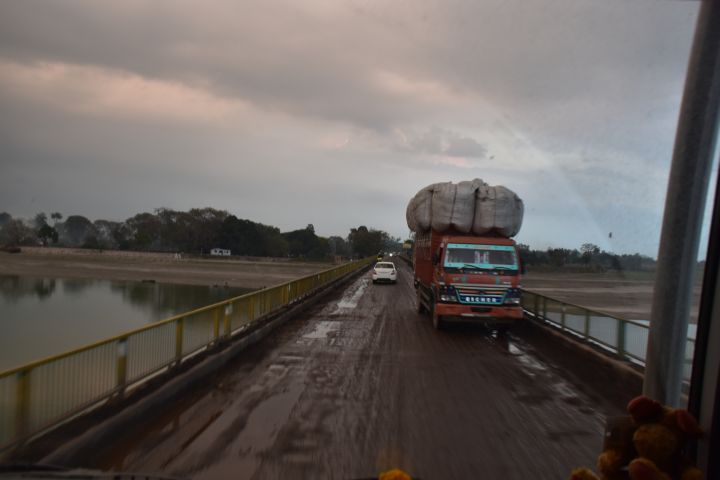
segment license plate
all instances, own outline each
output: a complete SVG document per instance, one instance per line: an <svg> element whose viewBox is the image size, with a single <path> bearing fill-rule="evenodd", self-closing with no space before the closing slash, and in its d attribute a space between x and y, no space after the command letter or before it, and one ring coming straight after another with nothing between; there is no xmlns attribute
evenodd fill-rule
<svg viewBox="0 0 720 480"><path fill-rule="evenodd" d="M500 304L502 298L498 297L479 295L461 295L460 299L463 303L484 304Z"/></svg>

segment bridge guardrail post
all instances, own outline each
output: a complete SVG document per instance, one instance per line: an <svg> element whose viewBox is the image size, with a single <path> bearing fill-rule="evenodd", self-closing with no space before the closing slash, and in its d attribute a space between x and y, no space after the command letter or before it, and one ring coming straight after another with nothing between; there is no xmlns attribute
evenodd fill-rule
<svg viewBox="0 0 720 480"><path fill-rule="evenodd" d="M220 332L219 326L220 320L219 322L220 312L220 307L213 309L213 343L217 343L219 338Z"/></svg>
<svg viewBox="0 0 720 480"><path fill-rule="evenodd" d="M178 318L175 323L176 325L176 334L175 357L175 363L179 364L182 358L183 343L184 317Z"/></svg>
<svg viewBox="0 0 720 480"><path fill-rule="evenodd" d="M117 351L116 374L117 390L118 396L122 398L124 396L127 379L127 356L128 352L127 341L127 337L123 337L117 341Z"/></svg>
<svg viewBox="0 0 720 480"><path fill-rule="evenodd" d="M536 294L534 294L534 309L533 314L537 317L539 314L539 296Z"/></svg>
<svg viewBox="0 0 720 480"><path fill-rule="evenodd" d="M589 310L585 310L585 315L584 332L584 336L585 340L588 340L590 336L590 312Z"/></svg>
<svg viewBox="0 0 720 480"><path fill-rule="evenodd" d="M621 359L625 359L626 347L625 343L626 341L626 322L622 320L618 320L617 343L617 354Z"/></svg>
<svg viewBox="0 0 720 480"><path fill-rule="evenodd" d="M30 376L31 370L22 370L17 373L16 410L15 438L22 438L28 433L29 429L30 399Z"/></svg>
<svg viewBox="0 0 720 480"><path fill-rule="evenodd" d="M544 297L543 295L543 313L542 317L543 321L547 318L547 297Z"/></svg>
<svg viewBox="0 0 720 480"><path fill-rule="evenodd" d="M233 312L233 303L229 303L225 305L223 313L223 335L226 339L230 338L232 329L231 324L231 316Z"/></svg>

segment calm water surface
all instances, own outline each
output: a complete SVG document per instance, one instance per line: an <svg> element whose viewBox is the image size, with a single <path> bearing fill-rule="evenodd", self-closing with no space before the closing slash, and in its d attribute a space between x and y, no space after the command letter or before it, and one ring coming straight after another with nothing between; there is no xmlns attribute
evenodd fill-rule
<svg viewBox="0 0 720 480"><path fill-rule="evenodd" d="M206 286L181 285L77 279L35 278L0 275L0 371L124 332L170 316L246 293L248 289Z"/></svg>

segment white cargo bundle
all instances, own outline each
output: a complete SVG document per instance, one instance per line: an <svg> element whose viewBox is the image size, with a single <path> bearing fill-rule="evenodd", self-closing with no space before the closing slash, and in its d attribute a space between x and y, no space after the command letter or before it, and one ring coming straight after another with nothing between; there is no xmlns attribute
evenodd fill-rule
<svg viewBox="0 0 720 480"><path fill-rule="evenodd" d="M407 222L409 227L412 231L425 231L430 230L432 217L432 198L434 190L439 187L443 183L436 183L428 186L419 191L411 201L408 206L406 213Z"/></svg>
<svg viewBox="0 0 720 480"><path fill-rule="evenodd" d="M412 231L423 232L431 229L441 232L453 229L461 233L481 235L488 234L497 234L507 237L515 236L519 232L522 222L524 208L522 201L515 193L503 186L490 186L478 178L456 184L449 182L432 184L419 191L408 204L406 216L408 226Z"/></svg>

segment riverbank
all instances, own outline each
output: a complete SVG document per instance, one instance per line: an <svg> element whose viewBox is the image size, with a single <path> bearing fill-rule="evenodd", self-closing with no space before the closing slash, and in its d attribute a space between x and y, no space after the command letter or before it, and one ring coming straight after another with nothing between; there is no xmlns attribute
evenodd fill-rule
<svg viewBox="0 0 720 480"><path fill-rule="evenodd" d="M151 281L161 283L197 285L216 285L246 288L259 288L278 284L311 274L331 267L330 263L299 262L282 259L265 259L253 260L230 258L217 259L207 258L182 258L172 253L160 253L28 247L24 247L19 254L0 253L0 275L12 275L51 278L75 278L130 281Z"/></svg>
<svg viewBox="0 0 720 480"><path fill-rule="evenodd" d="M522 284L527 289L560 300L582 306L586 308L633 320L650 320L654 285L654 275L646 272L569 273L565 273L561 272L529 272L522 278ZM694 284L691 314L691 322L696 323L702 283L701 275Z"/></svg>

